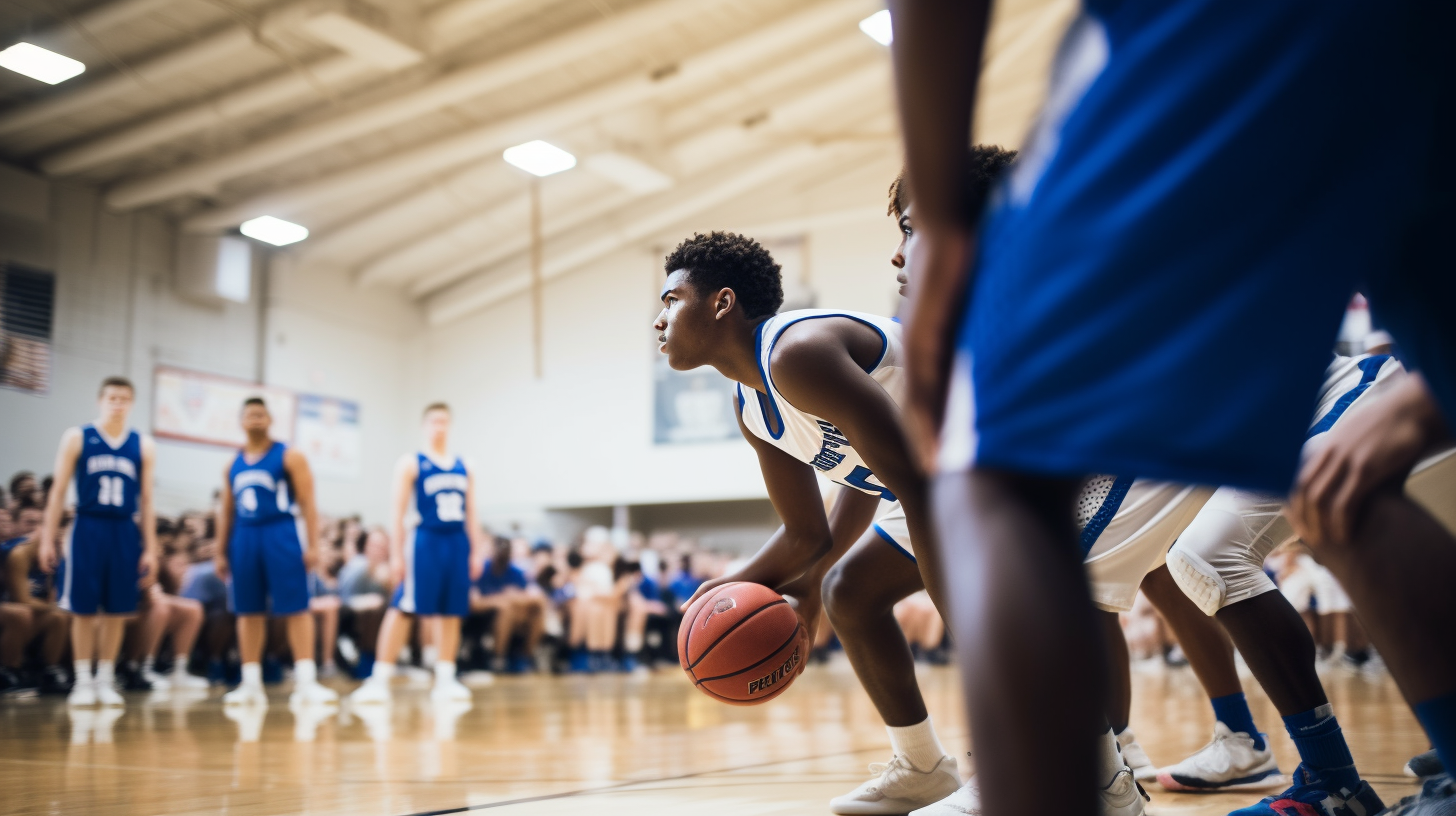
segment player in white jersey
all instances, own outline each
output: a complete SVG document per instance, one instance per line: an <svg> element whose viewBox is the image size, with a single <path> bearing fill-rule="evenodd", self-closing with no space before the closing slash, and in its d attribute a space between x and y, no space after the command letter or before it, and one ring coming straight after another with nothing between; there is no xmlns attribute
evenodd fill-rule
<svg viewBox="0 0 1456 816"><path fill-rule="evenodd" d="M1217 491L1167 556L1170 570L1182 588L1209 615L1216 616L1232 636L1237 647L1283 717L1302 759L1295 786L1279 800L1325 801L1360 799L1368 787L1360 778L1315 668L1315 645L1298 612L1263 570L1264 561L1277 546L1296 537L1282 496L1226 487ZM1391 355L1382 353L1337 358L1330 364L1305 445L1305 458L1316 457L1329 441L1331 432L1381 403L1411 377ZM1451 497L1456 491L1456 458L1449 449L1426 458L1409 478L1407 493L1436 512L1451 515ZM1169 774L1177 769L1163 769L1159 781L1169 788ZM1273 806L1267 802L1248 811L1263 814Z"/></svg>
<svg viewBox="0 0 1456 816"><path fill-rule="evenodd" d="M709 364L739 384L734 398L741 431L757 454L767 488L784 525L739 571L699 587L698 595L726 581L760 582L794 598L807 627L813 627L823 606L861 682L887 724L896 756L880 776L881 785L835 800L831 809L838 813L900 813L939 800L960 786L956 765L936 737L917 686L910 649L892 614L895 602L926 587L935 599L941 587L921 577L930 560L921 553L920 564L867 528L897 500L904 509L905 546L928 540L929 530L924 481L912 465L899 422L899 325L886 318L860 313L808 310L776 314L783 297L778 265L760 244L739 234L712 233L686 240L666 258L667 281L662 293L663 310L653 324L670 365L681 371ZM816 472L847 487L826 515Z"/></svg>
<svg viewBox="0 0 1456 816"><path fill-rule="evenodd" d="M157 545L153 493L155 449L152 439L128 427L128 417L134 402L134 386L124 377L111 377L104 380L99 393L99 418L92 424L67 430L62 437L41 529L38 559L46 573L58 568L58 532L68 489L74 477L77 491L77 515L59 553L61 595L57 605L72 612L72 647L75 660L75 684L68 701L72 705L123 705L123 700L114 687L114 662L122 641L126 620L136 612L139 589L149 586L157 578Z"/></svg>
<svg viewBox="0 0 1456 816"><path fill-rule="evenodd" d="M390 563L397 589L379 632L376 657L370 677L350 696L353 703L388 703L396 658L409 635L411 616L435 628L439 659L434 663L435 683L432 695L436 701L467 702L471 691L456 679L456 663L462 620L469 612L470 583L480 577L485 556L474 508L474 470L449 448L451 413L446 403L432 403L423 413L424 450L402 456L396 465ZM413 529L406 529L413 508Z"/></svg>
<svg viewBox="0 0 1456 816"><path fill-rule="evenodd" d="M1165 568L1163 557L1210 496L1212 490L1152 480L1101 476L1090 479L1076 501L1075 516L1092 595L1110 649L1111 687L1106 714L1116 741L1104 734L1101 750L1109 767L1117 765L1119 750L1138 781L1152 780L1158 773L1127 726L1132 695L1127 650L1117 613L1129 611L1141 587L1178 637L1206 690L1223 734L1246 736L1251 750L1221 751L1229 760L1221 777L1203 780L1202 790L1275 787L1284 781L1267 746L1251 747L1260 738L1243 694L1227 635L1184 596ZM890 214L895 218L903 239L890 261L899 271L900 295L909 293L908 259L917 243L911 213L913 205L902 174L890 187ZM970 152L973 177L967 180L967 194L978 201L994 176L1014 156L991 146L976 146ZM979 801L973 777L956 793L939 803L915 812L915 816L946 816L979 812ZM882 518L876 528L888 526Z"/></svg>

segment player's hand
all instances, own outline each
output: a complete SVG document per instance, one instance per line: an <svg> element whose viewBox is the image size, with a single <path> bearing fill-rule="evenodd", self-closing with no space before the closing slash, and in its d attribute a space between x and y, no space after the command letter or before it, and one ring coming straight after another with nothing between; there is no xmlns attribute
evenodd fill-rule
<svg viewBox="0 0 1456 816"><path fill-rule="evenodd" d="M1420 375L1411 374L1384 398L1347 417L1328 432L1323 445L1304 462L1290 500L1290 520L1299 536L1310 544L1347 543L1363 505L1374 491L1406 477L1425 451L1447 434L1439 409Z"/></svg>
<svg viewBox="0 0 1456 816"><path fill-rule="evenodd" d="M732 583L742 579L735 576L724 576L719 578L706 581L698 587L698 588L689 599L680 605L679 610L684 612L695 602L702 596L717 587L728 583Z"/></svg>
<svg viewBox="0 0 1456 816"><path fill-rule="evenodd" d="M816 640L817 629L822 619L822 578L814 575L807 575L777 589L780 593L785 596L799 617L804 646L801 650L801 672L807 667L809 654Z"/></svg>
<svg viewBox="0 0 1456 816"><path fill-rule="evenodd" d="M902 341L905 353L906 397L902 407L906 432L915 460L924 473L934 473L954 346L953 337L961 311L966 274L965 269L972 256L973 242L969 234L948 230L933 234L923 231L917 252L909 259L911 287Z"/></svg>
<svg viewBox="0 0 1456 816"><path fill-rule="evenodd" d="M318 554L317 547L313 546L308 546L304 548L302 555L302 560L306 570L312 572L318 562Z"/></svg>
<svg viewBox="0 0 1456 816"><path fill-rule="evenodd" d="M156 582L158 573L158 559L156 553L149 551L144 551L138 562L138 572L139 576L138 587L144 590Z"/></svg>
<svg viewBox="0 0 1456 816"><path fill-rule="evenodd" d="M405 577L405 566L403 558L391 558L389 565L389 570L392 586L397 587L403 584Z"/></svg>
<svg viewBox="0 0 1456 816"><path fill-rule="evenodd" d="M479 580L483 573L485 562L485 558L477 558L472 556L469 560L469 576L472 582Z"/></svg>
<svg viewBox="0 0 1456 816"><path fill-rule="evenodd" d="M228 559L225 555L218 553L214 558L216 576L224 582L230 581L230 565Z"/></svg>
<svg viewBox="0 0 1456 816"><path fill-rule="evenodd" d="M54 542L50 542L42 541L38 547L37 558L40 566L43 571L48 574L55 572L58 560L58 555Z"/></svg>

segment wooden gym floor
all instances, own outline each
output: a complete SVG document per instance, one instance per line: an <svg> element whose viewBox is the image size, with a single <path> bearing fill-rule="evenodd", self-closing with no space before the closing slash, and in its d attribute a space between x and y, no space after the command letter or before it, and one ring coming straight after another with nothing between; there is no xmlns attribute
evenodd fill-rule
<svg viewBox="0 0 1456 816"><path fill-rule="evenodd" d="M186 701L162 695L130 695L124 712L69 711L59 698L0 701L0 814L230 814L234 816L297 814L385 816L482 810L517 816L544 814L827 814L827 800L866 779L865 765L888 759L888 742L878 719L842 657L826 667L812 667L791 692L764 707L742 709L721 705L693 691L674 668L643 678L618 676L501 678L494 686L477 690L470 710L436 711L422 690L398 687L394 708L372 718L345 709L314 718L290 712L282 686L271 690L272 704L260 720L230 719L219 702L220 689ZM1407 758L1429 747L1387 675L1368 676L1340 668L1324 678L1363 774L1389 802L1416 789L1400 771ZM1136 668L1132 725L1155 762L1172 763L1204 744L1212 726L1211 712L1189 670ZM953 671L922 668L921 683L949 750L964 751L964 729ZM1191 796L1162 793L1154 784L1152 813L1219 816L1258 797L1247 794ZM1266 698L1251 690L1255 718L1273 737L1282 770L1293 770L1295 754Z"/></svg>

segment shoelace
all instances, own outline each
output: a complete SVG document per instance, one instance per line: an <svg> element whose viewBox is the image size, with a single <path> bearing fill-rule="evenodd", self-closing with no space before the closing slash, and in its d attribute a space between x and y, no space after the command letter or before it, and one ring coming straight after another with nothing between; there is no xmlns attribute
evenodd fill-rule
<svg viewBox="0 0 1456 816"><path fill-rule="evenodd" d="M883 778L885 772L893 768L906 769L899 755L895 755L889 763L871 763L868 767L871 776L875 778ZM872 785L865 790L870 792L879 790L879 785Z"/></svg>

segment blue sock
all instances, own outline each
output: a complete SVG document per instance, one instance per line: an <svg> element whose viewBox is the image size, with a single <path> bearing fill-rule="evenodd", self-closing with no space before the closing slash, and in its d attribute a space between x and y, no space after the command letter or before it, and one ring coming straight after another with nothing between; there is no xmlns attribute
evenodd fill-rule
<svg viewBox="0 0 1456 816"><path fill-rule="evenodd" d="M1261 751L1266 748L1263 736L1256 727L1244 693L1239 692L1210 700L1217 720L1236 732L1246 733L1253 737L1255 749Z"/></svg>
<svg viewBox="0 0 1456 816"><path fill-rule="evenodd" d="M1452 693L1416 704L1413 708L1415 714L1448 772L1456 766L1456 693Z"/></svg>
<svg viewBox="0 0 1456 816"><path fill-rule="evenodd" d="M1315 771L1330 788L1355 788L1360 781L1349 750L1330 704L1326 703L1314 709L1283 718L1284 723L1298 750L1303 765Z"/></svg>

